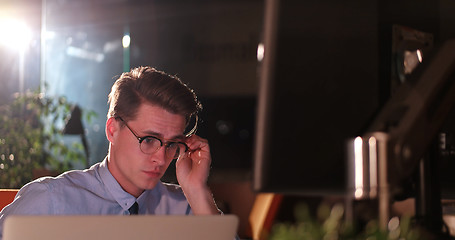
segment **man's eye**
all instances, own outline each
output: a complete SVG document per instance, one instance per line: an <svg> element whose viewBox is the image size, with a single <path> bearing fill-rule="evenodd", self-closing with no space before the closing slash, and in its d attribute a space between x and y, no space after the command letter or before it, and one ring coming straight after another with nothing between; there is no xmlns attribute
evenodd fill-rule
<svg viewBox="0 0 455 240"><path fill-rule="evenodd" d="M174 142L168 142L167 144L167 148L171 149L175 149L178 148L178 143Z"/></svg>
<svg viewBox="0 0 455 240"><path fill-rule="evenodd" d="M143 142L149 144L153 144L158 141L158 140L152 137L146 137Z"/></svg>

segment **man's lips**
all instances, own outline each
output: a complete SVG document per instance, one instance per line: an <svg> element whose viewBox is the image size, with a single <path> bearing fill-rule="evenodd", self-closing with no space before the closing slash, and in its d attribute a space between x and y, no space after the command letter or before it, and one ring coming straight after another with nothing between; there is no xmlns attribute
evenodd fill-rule
<svg viewBox="0 0 455 240"><path fill-rule="evenodd" d="M161 177L161 173L158 171L150 170L152 171L145 171L147 170L143 171L147 176L156 178Z"/></svg>

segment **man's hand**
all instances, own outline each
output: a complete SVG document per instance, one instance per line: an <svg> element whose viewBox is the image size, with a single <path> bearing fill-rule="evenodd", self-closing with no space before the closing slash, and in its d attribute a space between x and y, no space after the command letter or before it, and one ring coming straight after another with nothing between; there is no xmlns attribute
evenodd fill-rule
<svg viewBox="0 0 455 240"><path fill-rule="evenodd" d="M211 158L209 146L208 141L198 136L194 135L185 141L189 148L188 152L183 156L176 162L177 177L180 185L184 188L188 187L193 188L198 188L205 187L206 185L211 163Z"/></svg>
<svg viewBox="0 0 455 240"><path fill-rule="evenodd" d="M187 139L186 143L190 150L183 156L176 161L176 173L178 181L184 192L194 213L197 214L218 214L219 212L213 200L212 194L207 185L207 181L211 164L211 157L209 145L207 140L195 135L194 135Z"/></svg>

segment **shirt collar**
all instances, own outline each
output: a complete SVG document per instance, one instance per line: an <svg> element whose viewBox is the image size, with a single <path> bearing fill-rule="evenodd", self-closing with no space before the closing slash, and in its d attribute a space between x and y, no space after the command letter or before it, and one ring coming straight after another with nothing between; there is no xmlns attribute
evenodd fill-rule
<svg viewBox="0 0 455 240"><path fill-rule="evenodd" d="M134 203L136 200L136 198L124 190L110 172L108 168L107 159L107 157L100 163L99 168L99 172L101 179L103 182L108 192L112 195L114 199L124 210L128 210Z"/></svg>

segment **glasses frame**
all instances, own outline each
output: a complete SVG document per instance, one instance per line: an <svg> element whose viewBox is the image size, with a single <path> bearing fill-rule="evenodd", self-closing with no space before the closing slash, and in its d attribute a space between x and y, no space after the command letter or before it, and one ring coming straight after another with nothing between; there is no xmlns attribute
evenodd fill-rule
<svg viewBox="0 0 455 240"><path fill-rule="evenodd" d="M167 151L169 145L175 143L179 144L183 144L185 146L185 150L184 153L188 152L189 148L187 144L183 142L179 141L164 141L161 139L157 137L152 135L141 137L138 136L128 125L121 117L116 117L121 121L122 121L132 134L135 136L139 143L139 147L142 153L150 155L156 153L161 148L164 146L165 146L165 151ZM152 138L158 140L160 143L160 147L157 148L154 152L150 153L145 153L142 149L141 145L144 140L148 138ZM174 158L172 160L176 159L178 158ZM179 156L180 157L182 154L179 155ZM188 137L188 135L185 136Z"/></svg>
<svg viewBox="0 0 455 240"><path fill-rule="evenodd" d="M196 133L198 126L198 120L199 122L198 115L196 114L192 116L196 117L195 118L195 123L193 127L189 132L185 134L185 137L189 138L190 137L194 134Z"/></svg>

